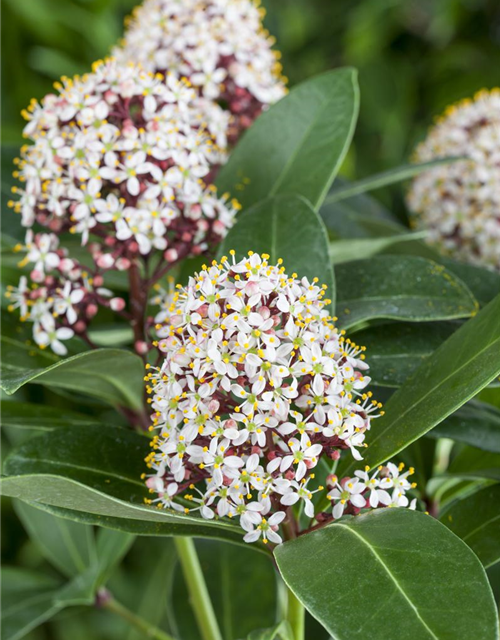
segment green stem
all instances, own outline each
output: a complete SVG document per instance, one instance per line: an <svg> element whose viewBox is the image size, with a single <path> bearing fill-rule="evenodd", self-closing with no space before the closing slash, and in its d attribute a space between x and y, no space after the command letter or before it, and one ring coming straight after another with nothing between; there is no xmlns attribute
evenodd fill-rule
<svg viewBox="0 0 500 640"><path fill-rule="evenodd" d="M290 589L288 589L288 603L286 620L289 624L292 631L292 636L293 640L304 640L305 610L301 602L296 597Z"/></svg>
<svg viewBox="0 0 500 640"><path fill-rule="evenodd" d="M222 638L199 561L194 543L191 538L183 537L175 537L174 539L185 579L189 592L193 609L203 640L222 640Z"/></svg>
<svg viewBox="0 0 500 640"><path fill-rule="evenodd" d="M153 640L174 640L174 638L148 622L128 609L123 605L113 598L112 597L104 601L102 607L120 616L130 624L144 633L144 637Z"/></svg>

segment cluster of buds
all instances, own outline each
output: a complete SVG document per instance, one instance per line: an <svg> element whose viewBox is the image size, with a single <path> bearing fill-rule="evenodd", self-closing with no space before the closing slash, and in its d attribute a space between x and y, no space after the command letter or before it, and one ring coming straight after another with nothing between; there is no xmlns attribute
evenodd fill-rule
<svg viewBox="0 0 500 640"><path fill-rule="evenodd" d="M280 99L286 91L278 52L273 50L274 38L261 26L265 10L252 0L145 0L129 20L123 42L112 53L120 59L140 62L148 71L161 72L167 69L189 79L198 90L202 102L207 110L207 119L222 138L227 134L230 142L234 143L242 131L250 126L264 108Z"/></svg>
<svg viewBox="0 0 500 640"><path fill-rule="evenodd" d="M147 260L155 251L159 258L153 280L162 274L162 262L172 265L187 256L200 254L217 245L230 228L239 205L235 200L229 202L227 193L220 198L211 182L211 176L224 154L215 143L197 106L197 95L188 82L171 75L153 74L131 64L123 66L110 59L95 64L92 73L56 83L57 93L46 96L40 105L35 100L24 114L28 121L23 134L34 144L23 146L15 175L22 183L22 188L13 187L19 198L9 204L22 216L22 225L30 228L37 223L51 232L50 237L68 232L79 236L83 245L88 244L96 270L126 270L139 259ZM61 280L53 285L57 289L64 289L66 283Z"/></svg>
<svg viewBox="0 0 500 640"><path fill-rule="evenodd" d="M187 285L160 302L161 310L158 320L164 323L158 331L159 366L147 366L147 389L153 413L151 430L159 430L152 440L152 451L145 461L152 473L144 475L148 488L159 495L154 501L158 506L186 512L198 511L203 518L238 517L247 541L282 542L277 529L288 513L288 526L295 526L290 510L301 500L309 518L337 518L346 513L356 513L366 506L408 506L405 492L411 485L393 464L369 476L366 470L352 478L329 477L333 514L315 514L312 496L324 487L315 486L315 469L322 457L336 462L344 451L360 461L371 419L381 414L381 406L366 389L369 381L363 350L337 330L329 313L325 286L286 274L281 259L276 266L268 263L269 256L252 253L238 263L232 251L232 261L225 257L191 277Z"/></svg>
<svg viewBox="0 0 500 640"><path fill-rule="evenodd" d="M14 250L27 252L20 264L22 266L32 265L29 282L27 276L22 276L17 287L9 286L5 295L9 300L9 312L19 309L21 321L33 322L33 338L40 348L51 347L53 351L59 355L66 355L67 349L63 342L77 335L87 338L88 325L97 312L99 306L107 307L116 312L121 312L125 306L125 301L121 298L112 296L112 292L103 287L104 280L98 269L92 275L75 261L69 258L67 250L59 247L59 239L57 235L50 233L33 234L32 230L28 230L25 245L17 245Z"/></svg>
<svg viewBox="0 0 500 640"><path fill-rule="evenodd" d="M444 252L464 261L500 271L500 89L476 93L474 100L468 99L450 107L431 130L426 140L416 148L415 161L422 162L448 157L464 157L465 159L434 167L415 178L408 196L408 204L413 216L415 226L428 231L428 241Z"/></svg>

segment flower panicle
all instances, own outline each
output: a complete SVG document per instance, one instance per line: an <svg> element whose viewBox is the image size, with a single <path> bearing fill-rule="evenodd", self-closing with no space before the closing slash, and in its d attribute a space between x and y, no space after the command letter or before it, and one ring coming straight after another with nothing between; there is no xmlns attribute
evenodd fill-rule
<svg viewBox="0 0 500 640"><path fill-rule="evenodd" d="M465 159L435 166L414 177L407 199L414 227L427 231L427 240L443 253L473 264L500 271L500 89L479 91L472 99L468 98L447 108L443 116L438 118L425 140L417 148L412 159L416 162L426 162L440 158L461 157Z"/></svg>
<svg viewBox="0 0 500 640"><path fill-rule="evenodd" d="M170 68L179 76L185 76L198 93L208 110L206 114L210 129L217 139L229 137L231 143L235 142L243 130L249 127L264 108L280 99L286 92L286 79L283 75L279 52L273 50L274 38L261 26L265 11L251 0L185 0L181 3L174 0L145 0L127 21L124 39L112 52L121 61L139 61L147 71L160 72ZM221 108L220 104L226 104L228 111Z"/></svg>
<svg viewBox="0 0 500 640"><path fill-rule="evenodd" d="M308 518L337 518L346 513L358 513L363 507L408 506L408 474L390 463L370 476L367 469L351 478L328 477L328 497L332 503L331 516L315 513L313 494L326 489L316 480L315 470L322 456L336 462L344 452L360 462L372 419L380 413L380 406L366 389L370 381L363 349L337 329L329 313L325 287L295 274L288 276L281 260L272 265L269 255L252 253L239 261L234 253L215 261L190 278L186 286L159 290L153 301L161 307L156 317L159 359L157 366L147 365L145 380L151 411L152 450L147 458L146 485L158 496L150 501L158 506L188 513L197 512L204 518L227 517L239 520L246 541L282 542L278 527L300 501Z"/></svg>

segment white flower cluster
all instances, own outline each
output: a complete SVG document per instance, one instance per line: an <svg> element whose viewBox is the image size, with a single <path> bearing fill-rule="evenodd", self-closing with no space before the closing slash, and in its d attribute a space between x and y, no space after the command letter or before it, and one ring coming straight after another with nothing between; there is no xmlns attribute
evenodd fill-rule
<svg viewBox="0 0 500 640"><path fill-rule="evenodd" d="M112 292L102 286L103 280L101 275L92 276L76 262L68 257L68 251L59 247L59 237L54 234L34 234L30 228L26 235L25 245L17 245L15 251L26 251L24 259L18 264L22 267L31 265L30 281L26 276L22 276L17 287L9 286L5 295L9 300L9 311L19 310L21 321L33 322L33 338L40 348L50 347L57 355L66 355L67 349L63 342L78 334L83 334L86 330L89 322L96 313L99 305L105 306L115 311L121 311L126 304L122 298L112 297Z"/></svg>
<svg viewBox="0 0 500 640"><path fill-rule="evenodd" d="M474 100L468 99L448 108L443 116L431 130L426 140L416 148L415 161L422 162L444 157L465 157L469 159L434 167L415 178L408 196L408 204L417 227L428 230L428 240L444 252L465 261L492 269L500 270L500 89L476 93Z"/></svg>
<svg viewBox="0 0 500 640"><path fill-rule="evenodd" d="M356 460L360 460L371 418L378 415L381 407L364 388L370 383L362 350L336 329L328 313L324 286L286 274L283 265L269 265L269 256L250 252L248 258L236 263L233 252L232 262L224 258L189 279L188 284L164 301L160 290L157 302L161 302L157 345L164 358L159 367L147 366L147 389L153 411L151 429L160 429L152 441L153 450L146 460L151 472L146 485L158 495L157 506L186 512L198 510L203 518L238 517L248 543L260 539L281 542L277 527L285 517L285 510L302 500L307 517L314 518L313 494L324 487L310 488L321 455L337 461L342 451L349 451ZM338 518L344 513L357 513L362 506L408 505L406 476L395 467L382 469L370 478L366 472L351 480L331 478L330 499L334 502L333 517Z"/></svg>
<svg viewBox="0 0 500 640"><path fill-rule="evenodd" d="M119 260L129 260L138 255L148 255L153 249L164 251L165 260L172 262L189 254L201 253L224 237L233 222L237 203L227 203L227 196L218 198L212 186L206 187L203 180L210 180L210 172L220 159L220 153L204 124L202 114L196 106L196 93L185 80L178 80L174 76L148 73L133 65L120 65L112 59L94 64L93 72L74 79L63 78L56 86L58 93L47 95L41 105L33 101L25 115L29 121L23 134L34 142L22 149L17 176L24 184L24 189L17 189L21 199L11 205L22 214L22 224L30 228L36 221L56 233L67 231L80 234L84 245L90 233L100 239L107 251L101 258L101 266L112 269Z"/></svg>
<svg viewBox="0 0 500 640"><path fill-rule="evenodd" d="M239 131L248 127L264 107L277 101L285 94L285 80L282 76L278 52L272 50L274 40L263 27L261 21L265 11L252 0L145 0L143 4L136 8L129 22L122 45L112 52L121 60L139 62L148 70L154 72L168 70L187 78L196 86L210 111L207 120L214 119L221 134L230 122L216 102L225 106L233 116L233 126Z"/></svg>

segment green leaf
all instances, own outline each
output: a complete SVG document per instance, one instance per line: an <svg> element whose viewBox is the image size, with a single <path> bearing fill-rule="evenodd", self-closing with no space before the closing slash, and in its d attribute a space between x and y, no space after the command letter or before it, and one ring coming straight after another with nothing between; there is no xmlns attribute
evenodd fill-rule
<svg viewBox="0 0 500 640"><path fill-rule="evenodd" d="M477 311L477 304L469 290L462 282L440 265L420 257L402 256L378 256L368 260L362 260L340 265L336 268L337 284L337 314L340 327L347 328L364 321L379 318L419 321L440 320L468 317Z"/></svg>
<svg viewBox="0 0 500 640"><path fill-rule="evenodd" d="M483 478L500 481L500 454L491 452L486 452L475 447L468 446L463 448L453 460L447 470L447 474L468 478L480 479Z"/></svg>
<svg viewBox="0 0 500 640"><path fill-rule="evenodd" d="M351 261L354 255L359 259L365 259L375 255L398 243L418 240L419 238L423 237L423 233L409 233L405 234L385 236L373 238L357 238L336 240L330 241L330 257L333 265L335 265Z"/></svg>
<svg viewBox="0 0 500 640"><path fill-rule="evenodd" d="M138 356L128 351L115 349L99 349L79 354L65 359L50 358L52 364L46 363L40 367L40 356L30 347L9 338L2 338L3 356L1 388L10 396L27 383L43 384L47 386L72 390L87 394L115 405L123 405L138 410L142 409L143 381L143 362ZM30 352L34 353L34 361L31 360Z"/></svg>
<svg viewBox="0 0 500 640"><path fill-rule="evenodd" d="M279 258L283 259L286 272L290 275L295 271L301 279L304 276L311 280L315 277L319 278L319 282L328 286L328 297L334 300L335 292L333 270L328 257L328 241L326 231L319 216L305 199L295 195L271 197L242 213L234 227L230 230L219 251L219 256L234 249L238 258L243 258L249 250L258 253L268 253L270 257L270 264L276 264Z"/></svg>
<svg viewBox="0 0 500 640"><path fill-rule="evenodd" d="M500 410L488 404L472 400L465 405L432 430L428 435L435 438L448 438L465 443L486 451L500 453Z"/></svg>
<svg viewBox="0 0 500 640"><path fill-rule="evenodd" d="M451 504L440 516L440 521L444 524L467 544L478 557L484 566L488 567L500 561L500 485L496 484L482 489L475 493Z"/></svg>
<svg viewBox="0 0 500 640"><path fill-rule="evenodd" d="M1 410L1 422L2 426L20 429L43 431L48 431L58 428L70 426L78 426L83 429L89 425L96 425L100 422L94 417L64 409L58 409L39 404L32 404L10 400L2 400L0 404Z"/></svg>
<svg viewBox="0 0 500 640"><path fill-rule="evenodd" d="M473 397L500 373L500 295L474 317L466 322L439 347L392 396L384 407L386 415L373 421L371 431L367 439L369 446L363 463L373 467L383 462L432 429ZM352 462L344 471L347 475L353 468Z"/></svg>
<svg viewBox="0 0 500 640"><path fill-rule="evenodd" d="M488 303L496 296L500 293L500 273L488 269L447 258L441 256L438 260L446 269L458 277L461 281L465 283L474 296L482 306Z"/></svg>
<svg viewBox="0 0 500 640"><path fill-rule="evenodd" d="M35 545L39 547L45 558L66 576L71 578L84 572L92 562L96 561L96 552L93 531L91 527L51 515L23 502L15 501L14 506L17 514Z"/></svg>
<svg viewBox="0 0 500 640"><path fill-rule="evenodd" d="M293 634L288 623L284 621L271 628L256 630L251 632L248 636L247 640L293 640Z"/></svg>
<svg viewBox="0 0 500 640"><path fill-rule="evenodd" d="M428 162L404 165L370 176L367 178L333 189L325 200L325 204L332 204L349 198L393 184L410 179L433 167L454 162L461 159L460 157L438 158Z"/></svg>
<svg viewBox="0 0 500 640"><path fill-rule="evenodd" d="M89 426L86 430L72 427L47 433L24 443L12 451L5 461L4 472L9 476L2 479L1 484L4 495L16 497L28 502L39 503L40 508L55 507L52 512L90 524L95 524L133 533L152 535L185 535L220 538L243 544L241 530L238 526L226 521L207 521L199 517L160 510L143 504L144 497L151 496L140 477L146 469L144 458L150 450L148 438L122 428Z"/></svg>
<svg viewBox="0 0 500 640"><path fill-rule="evenodd" d="M63 607L54 603L54 597L60 589L60 584L55 579L44 574L15 567L2 567L2 600L1 618L2 628L2 640L19 640L35 628L55 615Z"/></svg>
<svg viewBox="0 0 500 640"><path fill-rule="evenodd" d="M96 346L101 347L117 347L129 345L133 342L133 332L132 328L128 326L112 325L93 329L88 332L89 337Z"/></svg>
<svg viewBox="0 0 500 640"><path fill-rule="evenodd" d="M277 564L286 583L313 616L317 618L336 640L363 638L375 640L400 637L403 629L404 637L421 640L448 640L452 638L481 638L495 640L498 636L498 620L495 604L484 569L477 558L467 546L435 519L420 513L404 509L381 509L365 515L343 519L332 525L279 546L274 550Z"/></svg>
<svg viewBox="0 0 500 640"><path fill-rule="evenodd" d="M406 323L386 324L369 328L355 333L354 338L357 343L366 347L366 361L370 366L369 375L374 385L393 388L401 386L417 369L457 328L453 323L433 322L416 324Z"/></svg>
<svg viewBox="0 0 500 640"><path fill-rule="evenodd" d="M288 95L261 115L244 136L230 156L228 163L221 168L216 183L219 193L229 192L247 208L269 196L291 193L302 195L317 209L327 192L344 158L351 141L357 117L359 100L356 70L346 68L327 72L304 82L293 88Z"/></svg>

